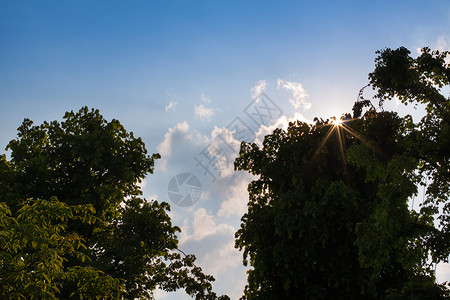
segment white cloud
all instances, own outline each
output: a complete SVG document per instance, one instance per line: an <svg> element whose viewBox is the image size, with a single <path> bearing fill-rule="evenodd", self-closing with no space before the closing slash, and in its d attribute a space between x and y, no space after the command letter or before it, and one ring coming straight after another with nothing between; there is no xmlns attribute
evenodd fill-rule
<svg viewBox="0 0 450 300"><path fill-rule="evenodd" d="M168 159L175 155L178 158L182 158L183 161L186 156L191 157L192 153L195 153L195 148L199 146L203 143L205 143L206 138L202 136L196 131L190 132L190 128L189 124L185 121L178 123L174 128L169 128L164 137L164 140L157 146L157 150L161 155L161 159L157 161L158 165L158 169L166 170L167 166ZM174 155L174 150L178 152Z"/></svg>
<svg viewBox="0 0 450 300"><path fill-rule="evenodd" d="M210 155L217 158L215 164L222 177L227 177L231 176L234 172L234 161L237 156L239 152L240 142L233 138L231 130L225 128L221 128L215 127L211 133L211 141L208 150Z"/></svg>
<svg viewBox="0 0 450 300"><path fill-rule="evenodd" d="M448 38L448 37L441 35L443 36L439 36L436 42L436 44L435 49L436 49L442 52L443 51L450 51L450 44ZM448 64L450 64L450 55L447 55L445 62Z"/></svg>
<svg viewBox="0 0 450 300"><path fill-rule="evenodd" d="M180 235L180 245L184 244L191 241L195 241L197 242L202 240L209 236L220 234L227 234L231 233L234 235L235 229L231 226L227 224L217 224L214 220L214 216L207 212L205 208L200 208L194 211L194 217L191 226L189 223L188 219L185 219L182 227L183 229Z"/></svg>
<svg viewBox="0 0 450 300"><path fill-rule="evenodd" d="M193 231L193 235L190 237L198 241L204 239L206 236L214 234L218 228L217 228L212 215L208 214L208 213L205 208L201 208L194 212L194 218L192 226Z"/></svg>
<svg viewBox="0 0 450 300"><path fill-rule="evenodd" d="M302 115L301 113L295 112L294 116L292 117L288 117L284 115L282 116L276 120L270 125L269 126L261 125L258 131L255 135L255 143L261 146L265 136L272 133L276 128L280 128L285 130L287 129L290 122L294 122L298 120L298 121L305 122L313 125L313 121L309 120Z"/></svg>
<svg viewBox="0 0 450 300"><path fill-rule="evenodd" d="M242 265L242 253L234 248L234 235L239 225L239 219L246 210L248 199L246 187L251 179L252 175L242 172L233 172L234 155L227 162L221 153L215 153L218 157L217 166L221 171L216 182L211 183L209 177L205 176L202 182L203 187L202 196L203 200L188 208L180 208L172 205L172 211L170 215L175 225L179 225L182 230L178 236L180 248L185 252L195 254L197 258L196 265L202 268L205 273L213 275L216 279L215 292L222 294L226 293L233 299L238 299L242 293L246 280L245 269ZM167 131L164 140L157 148L164 158L170 157L167 170L176 174L174 168L194 172L195 166L191 158L208 144L210 153L213 148L228 149L237 156L239 143L228 129L213 127L210 137L200 136L191 128L187 122L181 122ZM184 166L186 160L188 162L184 169L179 168L180 163ZM162 201L168 196L160 196ZM229 285L234 286L230 291Z"/></svg>
<svg viewBox="0 0 450 300"><path fill-rule="evenodd" d="M195 118L206 121L210 121L212 116L215 114L214 110L211 108L204 106L206 105L201 104L200 105L196 105L194 108L194 114Z"/></svg>
<svg viewBox="0 0 450 300"><path fill-rule="evenodd" d="M257 100L258 102L258 98L261 93L265 91L267 84L265 80L259 80L256 84L251 90L251 92L252 98Z"/></svg>
<svg viewBox="0 0 450 300"><path fill-rule="evenodd" d="M247 185L257 177L246 172L234 172L234 159L238 156L240 147L240 142L234 138L231 131L226 128L219 128L215 127L211 134L211 140L209 150L210 154L217 157L216 166L220 173L220 177L218 177L216 182L213 186L213 193L220 196L223 200L217 215L220 217L241 216L246 212L248 199ZM292 117L282 116L274 121L268 126L261 125L256 135L255 142L260 145L266 135L272 133L275 128L287 129L290 122L300 121L308 123L314 123L307 119L300 113L296 112Z"/></svg>
<svg viewBox="0 0 450 300"><path fill-rule="evenodd" d="M187 219L184 220L180 237L180 246L183 248L197 247L196 255L199 259L197 265L201 266L205 273L213 275L217 278L220 273L233 268L240 267L240 264L242 255L238 250L234 248L234 234L236 230L233 226L223 223L217 223L214 215L209 212L204 208L195 209L192 223ZM201 249L197 248L201 245Z"/></svg>
<svg viewBox="0 0 450 300"><path fill-rule="evenodd" d="M446 281L450 281L450 264L448 263L438 263L436 267L436 276L437 282L438 282L442 283Z"/></svg>
<svg viewBox="0 0 450 300"><path fill-rule="evenodd" d="M171 110L171 111L175 111L176 107L178 103L176 102L170 101L170 103L165 107L165 111L167 112Z"/></svg>
<svg viewBox="0 0 450 300"><path fill-rule="evenodd" d="M152 292L154 297L154 299L158 299L158 300L162 299L167 298L168 294L168 293L160 289L157 289Z"/></svg>
<svg viewBox="0 0 450 300"><path fill-rule="evenodd" d="M298 108L303 107L303 110L307 110L311 107L311 103L307 102L306 99L309 95L303 87L301 83L288 81L286 80L278 79L277 82L277 87L278 89L282 88L288 90L292 92L292 96L289 100L289 102L293 105L295 109L300 109Z"/></svg>
<svg viewBox="0 0 450 300"><path fill-rule="evenodd" d="M427 41L429 42L424 43L424 45L429 45L432 51L433 50L438 50L441 52L446 51L450 51L450 40L449 42L450 37L443 35L439 35L436 40L433 42ZM422 53L422 47L417 47L416 50L419 55ZM446 64L450 64L450 58L448 55L445 60Z"/></svg>
<svg viewBox="0 0 450 300"><path fill-rule="evenodd" d="M215 249L209 249L214 251L209 251L204 255L200 261L201 265L204 266L205 271L209 274L211 274L217 278L221 272L222 273L227 270L237 267L241 263L242 255L238 250L233 247L235 243L233 238L235 229L233 227L233 232L228 232L226 236L221 236L221 239L225 242L220 244L220 246Z"/></svg>
<svg viewBox="0 0 450 300"><path fill-rule="evenodd" d="M236 174L234 178L233 182L228 185L229 188L226 194L226 200L222 202L220 208L218 212L218 217L228 217L232 215L241 216L247 212L247 205L249 198L248 190L247 189L248 185L251 181L256 179L256 176L250 174L245 172L241 172Z"/></svg>
<svg viewBox="0 0 450 300"><path fill-rule="evenodd" d="M187 133L189 129L189 125L186 121L182 121L184 122L179 123L174 127L169 129L167 133L165 135L164 141L159 145L157 147L158 152L163 156L170 156L172 151L171 147L172 143L172 138L174 135Z"/></svg>
<svg viewBox="0 0 450 300"><path fill-rule="evenodd" d="M441 51L448 51L450 50L449 43L447 39L444 35L440 35L442 36L439 36L436 42L435 49Z"/></svg>

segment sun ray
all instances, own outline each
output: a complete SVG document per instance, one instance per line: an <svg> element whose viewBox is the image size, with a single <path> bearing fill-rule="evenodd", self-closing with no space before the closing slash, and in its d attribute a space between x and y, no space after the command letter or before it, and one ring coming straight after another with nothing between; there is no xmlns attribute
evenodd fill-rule
<svg viewBox="0 0 450 300"><path fill-rule="evenodd" d="M336 134L336 138L338 145L340 158L342 162L344 175L345 176L344 180L347 182L349 181L347 163L345 151L345 133L349 134L357 139L376 153L382 156L386 155L372 143L370 143L360 134L348 125L351 122L360 118L349 119L343 118L339 118L331 117L331 123L328 119L325 123L318 125L312 125L316 128L324 127L325 126L329 126L329 128L317 149L315 151L311 158L306 165L305 172L308 172L313 165L313 161L314 162L321 151L332 135L332 134Z"/></svg>
<svg viewBox="0 0 450 300"><path fill-rule="evenodd" d="M338 119L332 116L331 121L332 122L315 126L318 128L325 126L329 126L330 127L328 131L317 149L314 153L309 162L308 165L311 165L318 155L333 133L336 133L336 136L338 144L340 155L341 160L343 165L344 172L347 181L347 168L345 154L345 150L344 143L345 143L343 130L344 126L349 127L343 122L347 122L347 120Z"/></svg>
<svg viewBox="0 0 450 300"><path fill-rule="evenodd" d="M311 160L314 160L315 158L321 150L333 132L336 128L335 126L331 126L327 133L325 137L322 141L318 148L315 152Z"/></svg>
<svg viewBox="0 0 450 300"><path fill-rule="evenodd" d="M343 123L342 126L342 128L359 140L368 147L378 154L383 156L386 154L372 144L370 143L359 134L352 129L347 124Z"/></svg>
<svg viewBox="0 0 450 300"><path fill-rule="evenodd" d="M342 161L345 162L344 147L343 143L344 143L342 130L342 126L338 125L336 125L337 136L338 138L338 142L341 154Z"/></svg>
<svg viewBox="0 0 450 300"><path fill-rule="evenodd" d="M344 172L345 180L347 184L349 181L347 166L347 163L345 155L345 140L343 134L344 134L342 129L344 124L341 121L339 124L338 122L335 126L337 133L339 148L340 153L341 157L342 164Z"/></svg>

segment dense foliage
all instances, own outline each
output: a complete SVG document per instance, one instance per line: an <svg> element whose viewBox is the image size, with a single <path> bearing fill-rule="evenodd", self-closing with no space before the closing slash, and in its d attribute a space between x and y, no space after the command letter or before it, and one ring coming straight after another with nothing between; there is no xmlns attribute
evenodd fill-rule
<svg viewBox="0 0 450 300"><path fill-rule="evenodd" d="M211 286L212 277L204 274L194 263L195 257L191 255L182 255L178 248L177 233L180 229L172 224L168 215L169 205L143 199L139 184L147 174L153 172L154 160L160 157L157 153L149 156L142 140L127 132L117 120L107 121L96 111L84 107L78 112L67 112L62 123L55 121L35 126L27 118L18 129L18 137L9 143L8 148L11 152L11 160L7 160L5 155L0 157L0 296L21 299L62 298L149 299L157 287L167 291L183 288L190 295L198 299L218 299Z"/></svg>
<svg viewBox="0 0 450 300"><path fill-rule="evenodd" d="M415 123L411 116L400 117L396 113L374 108L370 101L362 98L354 105L353 115L345 114L341 121L316 119L314 125L301 122L291 123L287 130L277 129L265 138L261 147L255 144L243 143L235 165L236 170L244 170L260 177L249 185L248 212L243 216L241 226L236 235L236 247L244 251L244 263L251 266L243 299L436 299L448 297L448 287L435 283L435 275L431 264L443 261L449 256L450 205L449 201L450 143L450 100L441 94L441 88L450 84L450 69L444 58L450 55L424 48L420 57L412 58L408 49L400 48L396 50L386 49L378 52L375 71L369 75L371 86L376 89L381 108L384 101L397 97L404 103L425 104L425 118ZM417 194L419 184L427 184L426 201L419 212L409 209L408 201ZM442 225L436 225L433 217L443 202L443 210L439 219Z"/></svg>

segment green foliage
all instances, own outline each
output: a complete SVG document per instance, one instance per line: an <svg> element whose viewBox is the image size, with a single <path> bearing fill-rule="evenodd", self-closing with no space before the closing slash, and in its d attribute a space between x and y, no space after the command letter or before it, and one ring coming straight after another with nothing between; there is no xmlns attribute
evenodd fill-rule
<svg viewBox="0 0 450 300"><path fill-rule="evenodd" d="M394 295L412 296L422 298L431 293L436 294L442 294L441 287L435 284L434 273L428 262L430 250L424 242L424 237L434 230L432 217L429 210L421 214L409 210L408 203L410 198L415 196L417 192L417 183L420 178L415 171L419 160L408 154L409 143L402 128L404 122L394 113L388 112L372 113L366 114L363 120L355 122L355 129L363 137L363 141L353 144L348 151L348 156L351 163L367 171L366 181L375 183L377 187L376 195L378 199L373 213L356 226L356 244L358 248L361 267L371 270L371 278L378 282L377 288L382 290L387 295ZM428 299L437 299L433 297Z"/></svg>
<svg viewBox="0 0 450 300"><path fill-rule="evenodd" d="M195 256L181 256L178 252L178 242L176 234L181 230L172 224L167 212L170 208L168 204L141 198L142 192L139 184L148 173L153 173L154 161L159 158L159 154L148 155L143 141L127 132L117 120L107 122L98 111L84 107L78 112L67 112L62 123L55 121L36 126L27 118L18 129L18 136L7 145L11 152L11 161L7 160L4 155L0 157L0 197L2 217L2 255L0 262L2 266L0 281L6 294L16 298L109 299L151 299L153 290L160 288L170 291L182 288L191 296L197 299L218 299L211 286L214 277L203 274L200 268L194 266ZM219 299L228 299L223 295Z"/></svg>
<svg viewBox="0 0 450 300"><path fill-rule="evenodd" d="M121 281L89 267L81 266L65 268L64 265L70 257L82 264L88 258L83 252L86 248L85 241L75 232L67 232L67 221L77 219L83 222L89 222L93 209L91 205L69 206L53 198L48 200L31 200L17 211L17 216L12 216L11 211L4 203L0 204L0 246L0 287L0 296L4 298L8 297L12 299L57 299L56 295L60 293L61 281L66 280L77 286L78 290L74 293L80 298L86 297L91 299L95 296L107 299L111 299L122 292L124 288Z"/></svg>
<svg viewBox="0 0 450 300"><path fill-rule="evenodd" d="M426 47L422 49L422 53L419 57L415 59L410 56L410 51L403 47L393 50L388 48L377 52L378 56L375 61L375 71L369 75L370 82L373 87L378 89L377 96L381 102L397 97L405 104L410 103L423 103L429 106L440 106L447 102L445 97L439 92L442 87L449 84L450 76L449 65L445 63L445 59L449 54L449 52L432 51Z"/></svg>
<svg viewBox="0 0 450 300"><path fill-rule="evenodd" d="M368 99L355 102L353 120L348 114L343 117L344 125L339 126L317 119L313 125L300 122L290 124L287 130L277 129L265 138L261 148L254 144L242 143L239 157L235 160L235 168L259 176L249 186L248 212L243 216L241 226L236 235L236 247L243 251L245 265L249 264L248 280L243 299L435 299L448 298L448 286L435 284L435 275L430 263L446 260L450 253L450 208L449 197L450 101L439 92L441 88L449 85L450 69L445 60L449 53L424 49L418 58L410 58L408 49L400 48L396 50L386 49L378 52L375 71L369 75L371 86L375 89L381 105L387 100L397 97L404 103L422 104L426 105L426 116L416 124L410 116L400 117L394 112L377 111ZM417 194L419 184L428 185L426 192L427 200L419 212L409 210L408 201ZM440 203L445 203L441 217L441 229L435 226L433 217Z"/></svg>
<svg viewBox="0 0 450 300"><path fill-rule="evenodd" d="M250 200L248 210L242 219L241 229L236 233L236 246L244 251L244 262L248 261L253 268L249 270L248 285L245 291L244 299L343 299L367 297L373 293L373 284L369 279L369 273L359 267L358 250L352 245L355 241L355 226L370 214L374 206L374 186L366 182L364 174L358 169L348 165L341 158L338 134L331 134L327 143L322 144L332 126L329 122L318 121L315 125L299 122L290 125L287 131L278 129L266 137L261 149L255 144L242 144L240 155L235 164L236 168L257 174L261 177L249 185ZM346 134L344 144L349 145L353 143L353 138Z"/></svg>
<svg viewBox="0 0 450 300"><path fill-rule="evenodd" d="M402 135L400 141L406 145L402 152L396 155L415 160L408 173L417 175L413 182L427 186L425 193L426 200L421 210L421 217L425 218L434 213L441 213L438 218L439 226L422 235L426 246L430 247L433 262L446 261L450 254L450 246L449 242L450 232L450 204L449 200L450 196L449 180L450 176L450 117L450 99L441 93L441 88L450 86L450 66L446 61L450 56L449 52L432 51L428 48L423 48L420 57L412 58L409 51L403 47L396 50L386 49L379 52L380 56L376 61L375 71L369 75L372 85L378 90L377 97L383 101L398 97L404 103L424 104L426 108L426 115L418 122L407 121L400 129Z"/></svg>

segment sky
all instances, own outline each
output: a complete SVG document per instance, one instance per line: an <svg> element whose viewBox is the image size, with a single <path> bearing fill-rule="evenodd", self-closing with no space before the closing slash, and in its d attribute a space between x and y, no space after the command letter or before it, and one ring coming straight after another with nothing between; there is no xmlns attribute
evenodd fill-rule
<svg viewBox="0 0 450 300"><path fill-rule="evenodd" d="M433 49L450 50L450 5L449 1L218 1L212 0L154 1L74 0L58 1L0 1L0 154L12 138L25 117L39 124L46 120L61 120L65 112L86 106L98 109L107 120L118 119L127 129L143 139L150 153L160 152L162 159L157 162L155 172L142 183L145 198L171 203L172 223L181 227L180 248L197 256L197 265L216 278L213 289L220 294L227 294L233 299L239 299L246 282L245 269L242 265L242 254L234 246L234 235L246 210L248 196L246 187L253 177L246 173L233 171L232 163L242 140L260 142L265 134L277 127L286 127L289 121L298 119L308 121L316 117L329 118L350 111L360 89L368 83L368 75L374 68L375 50L406 46L416 56L421 47L428 46ZM156 291L156 299L191 299L182 292L169 293ZM411 113L420 117L421 111L392 102L386 105L404 114ZM437 267L438 281L450 280L450 266L442 264Z"/></svg>

